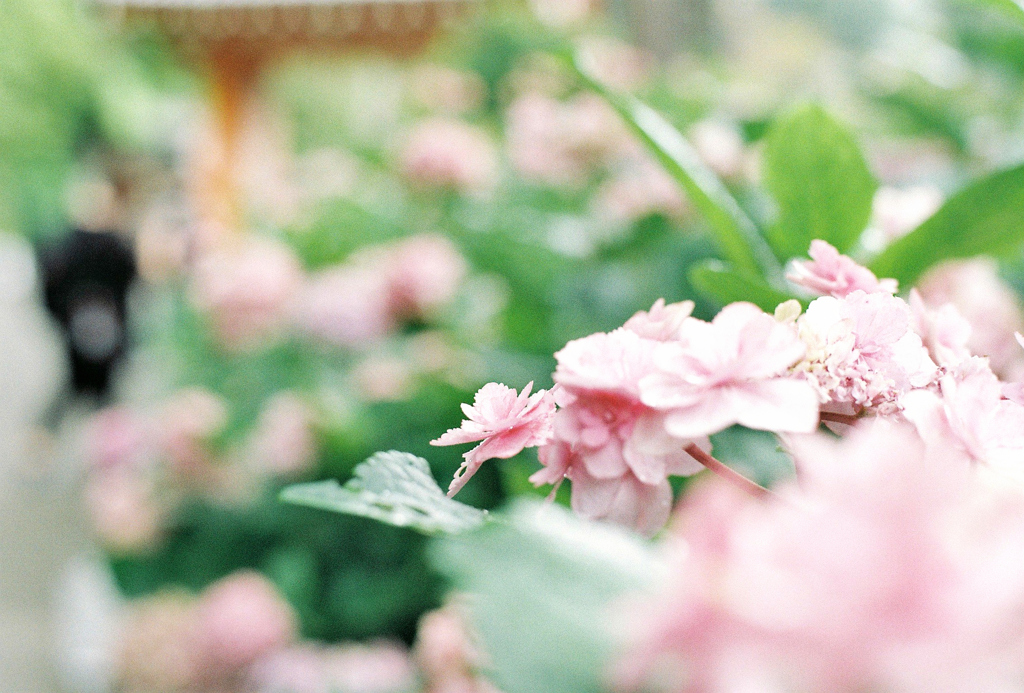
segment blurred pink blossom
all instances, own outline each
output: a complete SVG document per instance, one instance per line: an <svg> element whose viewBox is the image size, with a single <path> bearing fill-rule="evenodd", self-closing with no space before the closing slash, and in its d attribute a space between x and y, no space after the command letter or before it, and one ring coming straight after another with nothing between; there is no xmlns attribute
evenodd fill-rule
<svg viewBox="0 0 1024 693"><path fill-rule="evenodd" d="M390 311L387 278L377 268L346 265L339 265L319 272L311 276L296 301L293 317L298 327L306 333L332 344L349 348L364 347L383 338L394 326L394 319Z"/></svg>
<svg viewBox="0 0 1024 693"><path fill-rule="evenodd" d="M324 664L324 657L320 648L310 645L298 645L273 651L260 659L248 670L245 693L337 693L332 690Z"/></svg>
<svg viewBox="0 0 1024 693"><path fill-rule="evenodd" d="M403 401L414 395L415 374L410 363L406 360L398 357L381 354L372 354L358 363L352 371L352 377L361 397L370 402L394 401Z"/></svg>
<svg viewBox="0 0 1024 693"><path fill-rule="evenodd" d="M598 214L617 222L633 222L655 213L677 218L683 217L689 208L688 203L678 183L657 163L643 156L638 159L628 159L615 169L610 177L603 182L594 201L594 205Z"/></svg>
<svg viewBox="0 0 1024 693"><path fill-rule="evenodd" d="M1019 300L1011 288L1000 279L996 262L985 258L947 262L934 267L919 281L917 288L925 304L932 308L951 303L971 325L972 333L967 345L973 354L990 358L992 370L1006 379L1017 379L1024 376L1024 355L1013 337L1014 332L1024 330L1024 317Z"/></svg>
<svg viewBox="0 0 1024 693"><path fill-rule="evenodd" d="M855 291L859 290L868 293L879 293L895 294L898 288L897 282L892 279L879 279L868 269L860 265L850 258L841 254L830 244L821 240L815 240L811 243L809 254L812 261L794 261L792 272L786 276L792 282L817 294L843 298Z"/></svg>
<svg viewBox="0 0 1024 693"><path fill-rule="evenodd" d="M507 111L506 137L509 156L513 166L522 177L531 182L560 187L579 187L597 168L626 153L635 153L636 145L617 115L603 100L593 95L582 95L565 102L534 92L528 92L516 98Z"/></svg>
<svg viewBox="0 0 1024 693"><path fill-rule="evenodd" d="M123 468L99 470L89 477L85 491L85 500L94 533L106 549L117 554L142 552L154 546L160 537L163 519L163 512L156 498L156 490L152 482L137 472Z"/></svg>
<svg viewBox="0 0 1024 693"><path fill-rule="evenodd" d="M894 693L926 693L978 690L1020 691L1024 673L1024 629L1018 616L1024 608L1024 494L992 487L954 450L928 450L911 428L876 422L837 442L821 436L795 437L791 446L803 475L800 483L779 490L783 498L753 500L715 482L701 487L686 499L676 526L682 535L668 546L674 553L669 583L635 613L636 644L618 670L620 689L632 689L644 682L668 682L655 689L695 693L762 691L773 693L837 693L873 690Z"/></svg>
<svg viewBox="0 0 1024 693"><path fill-rule="evenodd" d="M117 666L119 683L122 689L130 693L176 692L194 690L200 681L201 655L195 636L194 600L185 593L165 592L131 603L125 625L121 635Z"/></svg>
<svg viewBox="0 0 1024 693"><path fill-rule="evenodd" d="M654 60L653 56L641 49L613 37L594 35L584 37L580 43L578 51L579 58L586 66L587 71L600 82L619 90L630 91L637 89L649 78Z"/></svg>
<svg viewBox="0 0 1024 693"><path fill-rule="evenodd" d="M103 470L127 467L136 468L143 466L148 455L151 435L147 421L129 408L121 406L113 406L100 411L90 421L86 431L86 453L92 467L99 470Z"/></svg>
<svg viewBox="0 0 1024 693"><path fill-rule="evenodd" d="M215 680L235 674L267 654L290 644L296 635L296 617L290 606L265 577L252 571L239 571L215 583L205 590L196 606L196 639L201 651L205 670Z"/></svg>
<svg viewBox="0 0 1024 693"><path fill-rule="evenodd" d="M665 413L665 431L678 438L692 438L716 433L736 423L752 428L781 432L811 432L818 426L818 401L814 391L807 383L790 375L790 369L805 356L806 348L792 327L781 323L751 304L735 303L723 309L711 324L691 318L682 325L679 341L661 343L653 353L654 371L639 382L642 403Z"/></svg>
<svg viewBox="0 0 1024 693"><path fill-rule="evenodd" d="M303 271L297 258L286 244L267 238L248 237L235 243L204 254L195 266L191 295L197 307L209 316L215 333L225 346L232 349L243 349L257 346L274 337L286 326L289 307L303 282Z"/></svg>
<svg viewBox="0 0 1024 693"><path fill-rule="evenodd" d="M539 390L531 396L532 381L519 393L501 384L489 383L475 394L474 405L462 404L466 418L460 428L452 429L430 444L444 446L484 441L464 455L464 460L449 487L448 496L454 496L488 459L509 459L528 447L537 447L549 441L552 435L552 418L555 412L555 397L551 391Z"/></svg>
<svg viewBox="0 0 1024 693"><path fill-rule="evenodd" d="M454 299L468 270L467 263L453 243L442 235L425 233L392 243L366 247L356 252L344 263L321 271L310 278L296 302L293 317L300 329L330 343L351 348L366 347L384 338L403 321L429 319Z"/></svg>
<svg viewBox="0 0 1024 693"><path fill-rule="evenodd" d="M212 458L211 443L213 438L223 430L229 420L227 406L222 398L202 388L187 388L178 391L164 403L157 421L157 433L161 449L172 469L188 479L199 480L205 475Z"/></svg>
<svg viewBox="0 0 1024 693"><path fill-rule="evenodd" d="M497 693L495 689L478 674L485 658L471 636L465 615L459 605L454 602L421 617L418 628L414 652L415 660L425 681L424 693Z"/></svg>
<svg viewBox="0 0 1024 693"><path fill-rule="evenodd" d="M404 319L429 317L439 309L453 300L468 270L466 261L452 242L442 235L427 233L414 236L388 247L387 257L382 259L388 279L388 291L391 311L396 317Z"/></svg>
<svg viewBox="0 0 1024 693"><path fill-rule="evenodd" d="M347 644L330 648L325 651L325 665L332 692L343 693L402 693L412 689L416 678L413 664L408 651L401 643L382 640L361 645Z"/></svg>
<svg viewBox="0 0 1024 693"><path fill-rule="evenodd" d="M401 169L406 178L415 184L430 188L450 189L466 194L480 195L489 192L497 182L498 168L497 153L495 145L484 131L463 121L438 117L422 121L416 125L410 134L401 155Z"/></svg>
<svg viewBox="0 0 1024 693"><path fill-rule="evenodd" d="M281 392L276 394L265 403L250 441L251 454L260 468L282 476L298 474L308 469L316 459L318 448L313 428L313 412L310 406L292 392Z"/></svg>

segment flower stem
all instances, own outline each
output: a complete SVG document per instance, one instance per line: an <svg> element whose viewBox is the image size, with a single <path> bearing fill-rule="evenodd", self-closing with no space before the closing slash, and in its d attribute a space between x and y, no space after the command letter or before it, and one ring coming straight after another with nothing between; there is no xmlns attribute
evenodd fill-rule
<svg viewBox="0 0 1024 693"><path fill-rule="evenodd" d="M757 484L724 464L700 448L696 444L692 444L684 450L697 461L717 475L737 488L758 498L764 498L774 495L771 491Z"/></svg>
<svg viewBox="0 0 1024 693"><path fill-rule="evenodd" d="M822 412L818 415L821 421L826 422L839 423L854 426L859 420L859 416L827 412Z"/></svg>

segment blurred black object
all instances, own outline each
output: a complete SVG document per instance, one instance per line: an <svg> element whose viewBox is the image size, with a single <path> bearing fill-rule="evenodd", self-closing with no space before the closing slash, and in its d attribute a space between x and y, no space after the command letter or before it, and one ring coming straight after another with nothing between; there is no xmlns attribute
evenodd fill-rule
<svg viewBox="0 0 1024 693"><path fill-rule="evenodd" d="M112 372L125 352L127 342L126 319L128 291L137 273L133 250L121 236L113 232L75 229L56 242L41 249L40 255L46 306L61 326L70 357L74 392L79 395L92 395L104 400L108 391Z"/></svg>

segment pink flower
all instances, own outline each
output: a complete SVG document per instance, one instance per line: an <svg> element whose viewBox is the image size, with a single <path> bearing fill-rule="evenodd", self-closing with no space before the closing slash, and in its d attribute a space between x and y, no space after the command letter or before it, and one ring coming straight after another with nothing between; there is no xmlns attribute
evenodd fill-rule
<svg viewBox="0 0 1024 693"><path fill-rule="evenodd" d="M182 592L164 592L131 603L120 641L118 656L118 688L133 693L148 693L152 691L180 691L195 690L199 684L202 654L195 636L195 622L194 599Z"/></svg>
<svg viewBox="0 0 1024 693"><path fill-rule="evenodd" d="M948 303L934 309L926 305L917 289L911 289L908 302L913 314L913 326L916 333L920 336L932 359L938 365L944 367L955 367L972 356L968 346L972 331L971 325L959 312L954 305Z"/></svg>
<svg viewBox="0 0 1024 693"><path fill-rule="evenodd" d="M1003 386L991 371L985 359L974 356L941 378L939 393L929 390L916 390L905 395L902 400L904 416L916 425L922 437L934 447L945 448L950 447L961 450L973 460L1009 469L1016 467L1020 476L1024 479L1024 461L1020 460L1024 452L1024 406L1002 398Z"/></svg>
<svg viewBox="0 0 1024 693"><path fill-rule="evenodd" d="M664 299L658 299L649 311L639 311L625 323L624 328L643 338L661 342L677 339L680 330L685 321L691 316L694 306L693 301L684 301L667 305Z"/></svg>
<svg viewBox="0 0 1024 693"><path fill-rule="evenodd" d="M346 693L400 693L413 689L416 675L408 650L402 643L381 640L364 644L346 644L330 648L325 651L325 666L330 683L330 690Z"/></svg>
<svg viewBox="0 0 1024 693"><path fill-rule="evenodd" d="M677 526L681 536L669 546L673 563L668 583L636 615L637 640L620 671L623 683L635 686L651 678L669 682L668 690L709 693L749 690L795 693L829 693L871 690L907 693L977 690L1019 690L1024 670L1024 631L1017 615L1024 604L1024 553L1009 548L1024 537L1024 495L993 489L955 450L929 451L909 427L875 422L838 441L819 436L793 437L792 451L803 474L802 482L777 490L783 497L754 501L714 483L699 488L685 501Z"/></svg>
<svg viewBox="0 0 1024 693"><path fill-rule="evenodd" d="M313 411L302 399L290 392L280 392L267 401L261 413L250 443L252 456L261 467L277 475L294 475L307 470L315 461L318 449L313 427Z"/></svg>
<svg viewBox="0 0 1024 693"><path fill-rule="evenodd" d="M1024 375L1024 356L1013 337L1014 332L1024 329L1024 317L1019 300L1011 288L999 277L997 264L989 258L977 258L970 260L944 263L930 270L919 282L917 288L925 304L931 308L951 303L971 325L971 335L967 345L973 355L988 357L993 371L1004 378L1015 379Z"/></svg>
<svg viewBox="0 0 1024 693"><path fill-rule="evenodd" d="M402 153L401 167L406 178L417 184L434 188L449 188L466 194L480 194L488 192L497 181L497 155L495 146L485 132L462 121L444 118L434 118L420 122L412 131Z"/></svg>
<svg viewBox="0 0 1024 693"><path fill-rule="evenodd" d="M797 322L800 337L807 347L807 355L797 367L817 391L822 403L829 409L848 409L849 414L867 410L888 414L899 410L899 396L913 388L927 386L933 382L938 372L919 336L911 330L911 310L903 300L883 293L868 293L858 290L841 299L829 296L815 299Z"/></svg>
<svg viewBox="0 0 1024 693"><path fill-rule="evenodd" d="M232 675L273 651L289 644L296 636L296 618L290 606L265 577L252 571L239 571L213 584L204 592L196 607L197 641L201 648L208 672L214 679Z"/></svg>
<svg viewBox="0 0 1024 693"><path fill-rule="evenodd" d="M850 258L841 254L832 246L823 240L813 240L809 252L812 261L795 261L791 273L786 277L792 282L819 294L843 298L855 291L859 290L869 293L880 292L890 294L896 293L898 287L896 281L892 279L878 280L873 273Z"/></svg>
<svg viewBox="0 0 1024 693"><path fill-rule="evenodd" d="M199 309L209 315L216 333L225 346L234 349L251 348L275 336L285 327L291 302L301 286L303 275L300 263L289 247L275 240L253 237L231 246L211 252L202 257L196 265L192 289L193 299Z"/></svg>
<svg viewBox="0 0 1024 693"><path fill-rule="evenodd" d="M462 408L467 418L458 429L452 429L430 444L440 446L454 445L480 441L484 442L464 455L465 460L449 487L448 495L453 496L463 487L485 461L496 458L501 459L511 458L527 447L534 447L546 443L552 435L551 421L555 411L555 400L552 392L540 390L530 396L533 385L532 381L518 395L515 390L498 383L489 383L477 392L472 406L463 403Z"/></svg>
<svg viewBox="0 0 1024 693"><path fill-rule="evenodd" d="M359 267L341 265L321 271L310 278L297 299L293 317L300 329L331 344L350 348L363 347L380 340L394 328L394 319L390 309L387 278L375 267Z"/></svg>
<svg viewBox="0 0 1024 693"><path fill-rule="evenodd" d="M558 363L554 378L563 389L561 406L554 419L554 439L540 449L540 460L544 468L530 477L534 485L559 484L566 477L572 481L572 507L585 518L610 520L649 535L665 524L673 501L668 475L691 475L704 468L684 451L692 443L710 450L706 437L676 438L666 433L663 414L641 403L639 385L642 379L653 371L653 354L660 342L643 338L629 329L620 329L609 334L599 333L570 343L555 355ZM635 316L634 327L645 330L664 317L670 322L677 316L665 315L657 303L650 314Z"/></svg>
<svg viewBox="0 0 1024 693"><path fill-rule="evenodd" d="M196 480L207 472L212 459L211 440L224 429L228 421L227 405L220 397L202 388L187 388L177 392L164 403L158 422L158 435L163 452L174 471L191 480Z"/></svg>
<svg viewBox="0 0 1024 693"><path fill-rule="evenodd" d="M752 428L781 432L811 432L818 426L818 401L814 390L806 383L789 375L789 369L803 358L807 350L791 326L780 324L752 304L734 303L722 310L711 324L692 319L682 325L679 341L661 343L653 353L654 371L639 382L642 403L665 413L664 427L669 434L678 438L692 438L716 433L736 423Z"/></svg>
<svg viewBox="0 0 1024 693"><path fill-rule="evenodd" d="M647 158L624 159L615 167L611 175L602 185L597 194L595 205L598 214L615 222L631 223L653 214L659 213L677 219L684 216L688 208L687 202L677 182L657 163Z"/></svg>
<svg viewBox="0 0 1024 693"><path fill-rule="evenodd" d="M85 498L93 529L101 543L109 550L115 553L138 553L153 547L159 538L162 529L163 513L155 497L155 488L151 481L128 469L120 468L100 471L89 478L85 491Z"/></svg>
<svg viewBox="0 0 1024 693"><path fill-rule="evenodd" d="M87 434L88 455L93 467L101 470L126 467L137 468L143 466L148 453L148 440L150 436L146 421L127 408L116 406L99 411L91 420Z"/></svg>
<svg viewBox="0 0 1024 693"><path fill-rule="evenodd" d="M445 237L438 234L419 234L389 247L383 263L388 279L390 309L396 318L421 318L429 316L453 300L467 273L467 263L453 243Z"/></svg>

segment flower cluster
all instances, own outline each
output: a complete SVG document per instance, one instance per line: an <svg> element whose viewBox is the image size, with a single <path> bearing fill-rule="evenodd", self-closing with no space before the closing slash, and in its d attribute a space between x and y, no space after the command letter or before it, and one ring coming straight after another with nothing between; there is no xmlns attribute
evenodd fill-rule
<svg viewBox="0 0 1024 693"><path fill-rule="evenodd" d="M315 433L316 418L311 407L297 395L285 390L267 400L250 430L232 445L222 446L219 440L228 426L229 409L224 400L203 388L181 389L149 411L118 406L103 409L94 416L86 430L87 458L90 469L86 487L86 499L93 529L101 543L111 552L130 555L153 547L184 492L234 504L251 498L264 480L296 478L309 471L320 452Z"/></svg>
<svg viewBox="0 0 1024 693"><path fill-rule="evenodd" d="M812 243L810 261L796 262L789 278L798 287L820 295L804 310L796 300L780 305L773 316L746 302L727 305L710 323L691 317L692 303L657 304L648 312L640 312L619 329L573 341L556 354L555 391L520 394L494 383L479 392L474 407L465 409L470 421L433 443L443 445L483 440L471 454L451 489L456 492L486 459L511 457L526 447L538 447L542 469L530 478L537 485L572 482L572 508L587 518L612 520L651 535L665 524L673 502L668 476L689 475L708 467L742 487L763 495L763 490L713 459L710 437L734 425L776 433L787 443L793 435L813 433L823 421L839 434L866 417L888 419L913 426L937 449L958 449L973 462L1024 479L1017 459L1024 450L1024 412L1018 386L1000 382L985 357L970 350L972 325L951 303L933 307L912 291L909 303L895 295L896 281L881 279L822 240Z"/></svg>
<svg viewBox="0 0 1024 693"><path fill-rule="evenodd" d="M800 482L783 485L769 499L755 499L721 483L702 484L685 497L665 548L674 568L656 592L633 607L634 633L631 650L615 671L619 690L655 690L710 693L743 690L785 693L814 693L874 690L900 693L979 690L1020 691L1024 676L1024 631L1019 616L1024 608L1024 493L952 446L940 445L908 424L879 419L864 423L840 441L821 434L790 438L790 447L801 473Z"/></svg>
<svg viewBox="0 0 1024 693"><path fill-rule="evenodd" d="M220 344L235 352L259 347L290 331L350 349L372 344L392 333L405 321L428 319L453 299L467 272L467 263L451 242L441 235L426 233L388 244L367 247L352 254L346 261L307 275L293 251L282 242L266 238L251 238L204 254L195 265L191 286L192 303L207 317Z"/></svg>

